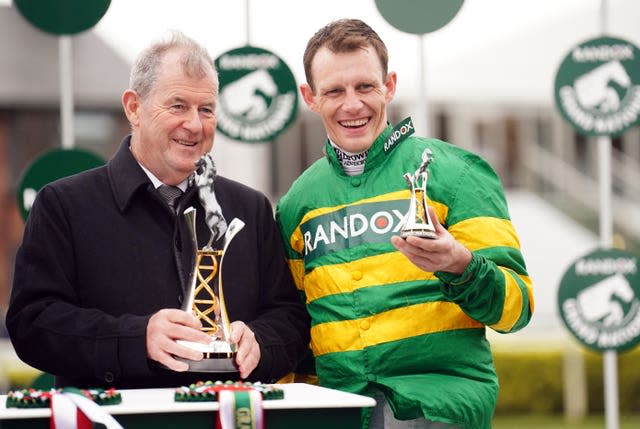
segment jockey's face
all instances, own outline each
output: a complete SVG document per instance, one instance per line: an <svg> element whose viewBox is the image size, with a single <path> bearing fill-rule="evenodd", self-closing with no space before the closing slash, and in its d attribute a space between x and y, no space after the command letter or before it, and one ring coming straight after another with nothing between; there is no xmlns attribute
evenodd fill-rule
<svg viewBox="0 0 640 429"><path fill-rule="evenodd" d="M203 78L193 78L185 74L178 58L179 52L169 52L164 56L162 68L157 81L148 97L143 100L133 91L127 91L123 96L123 103L133 130L131 144L131 148L136 159L164 183L171 185L179 184L193 172L197 160L212 148L216 124L215 112L216 88L213 69Z"/></svg>
<svg viewBox="0 0 640 429"><path fill-rule="evenodd" d="M321 47L312 60L311 69L314 85L314 90L307 84L301 85L300 90L307 105L320 116L329 138L337 145L348 152L358 153L367 150L387 125L387 116L386 107L391 101L395 93L396 83L396 75L394 71L384 75L381 62L374 49L370 47L349 52L334 53L325 47Z"/></svg>

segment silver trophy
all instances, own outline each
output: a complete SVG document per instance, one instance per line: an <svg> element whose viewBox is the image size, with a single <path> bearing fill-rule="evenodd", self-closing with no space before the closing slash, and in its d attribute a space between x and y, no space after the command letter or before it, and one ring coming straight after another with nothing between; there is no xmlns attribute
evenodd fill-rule
<svg viewBox="0 0 640 429"><path fill-rule="evenodd" d="M432 153L428 148L423 151L422 158L422 162L414 174L406 173L403 176L409 186L411 193L409 209L403 221L403 226L400 232L401 237L415 236L432 239L436 238L436 234L434 225L430 217L428 209L426 187L429 173L427 169L429 164L433 161Z"/></svg>
<svg viewBox="0 0 640 429"><path fill-rule="evenodd" d="M212 337L209 345L182 340L177 340L181 345L203 352L204 356L199 362L181 358L176 358L189 364L189 371L200 372L233 372L238 371L235 361L237 345L229 341L230 323L225 303L222 276L222 268L225 254L232 240L245 224L242 220L235 218L227 225L215 195L213 185L216 175L215 166L211 157L207 154L196 163L197 170L191 178L193 185L197 186L200 200L205 210L205 220L211 232L211 236L206 246L199 250L196 233L196 210L192 207L187 208L183 214L187 223L195 258L188 285L188 295L183 303L182 310L193 313L202 322L202 330ZM216 241L223 236L220 248L215 250L211 244Z"/></svg>

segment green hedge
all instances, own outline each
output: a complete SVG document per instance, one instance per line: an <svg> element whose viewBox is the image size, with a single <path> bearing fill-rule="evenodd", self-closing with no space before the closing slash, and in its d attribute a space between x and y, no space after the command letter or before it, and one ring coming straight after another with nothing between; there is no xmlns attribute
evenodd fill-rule
<svg viewBox="0 0 640 429"><path fill-rule="evenodd" d="M550 351L525 351L521 352L503 351L494 352L495 365L500 382L500 392L495 414L529 413L534 414L563 414L563 353L560 349ZM621 414L640 413L640 348L618 354L618 371L619 409ZM589 351L584 351L588 407L588 413L602 413L604 409L604 396L603 361L602 354Z"/></svg>

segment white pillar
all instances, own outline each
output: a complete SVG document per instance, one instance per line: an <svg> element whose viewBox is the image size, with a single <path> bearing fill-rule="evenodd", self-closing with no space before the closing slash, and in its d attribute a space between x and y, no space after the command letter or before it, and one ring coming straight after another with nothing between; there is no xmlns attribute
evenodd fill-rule
<svg viewBox="0 0 640 429"><path fill-rule="evenodd" d="M255 143L240 142L229 138L217 131L212 152L217 168L218 174L237 181L260 191L270 197L271 157L271 142Z"/></svg>

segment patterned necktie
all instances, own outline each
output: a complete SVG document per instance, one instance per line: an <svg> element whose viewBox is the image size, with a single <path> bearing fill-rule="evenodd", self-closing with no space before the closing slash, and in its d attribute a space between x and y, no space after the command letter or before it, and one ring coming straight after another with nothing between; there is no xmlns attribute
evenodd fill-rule
<svg viewBox="0 0 640 429"><path fill-rule="evenodd" d="M163 184L157 188L158 191L162 197L173 210L175 207L175 201L181 196L183 192L179 187L166 185Z"/></svg>

